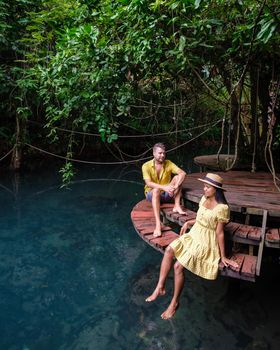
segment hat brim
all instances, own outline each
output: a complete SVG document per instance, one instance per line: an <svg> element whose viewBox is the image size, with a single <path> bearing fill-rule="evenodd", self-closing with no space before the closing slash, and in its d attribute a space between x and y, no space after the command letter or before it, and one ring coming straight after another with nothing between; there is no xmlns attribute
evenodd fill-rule
<svg viewBox="0 0 280 350"><path fill-rule="evenodd" d="M199 178L196 180L202 181L200 182L206 183L212 186L213 187L218 188L226 192L226 191L227 190L222 187L214 184L209 181L208 181L204 179Z"/></svg>

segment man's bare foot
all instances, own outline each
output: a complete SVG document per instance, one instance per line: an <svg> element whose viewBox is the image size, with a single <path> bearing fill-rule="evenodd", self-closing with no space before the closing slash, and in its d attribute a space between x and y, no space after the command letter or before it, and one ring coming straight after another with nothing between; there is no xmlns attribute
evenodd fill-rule
<svg viewBox="0 0 280 350"><path fill-rule="evenodd" d="M180 206L176 207L178 206L175 207L174 205L173 211L174 213L178 213L182 215L186 214L186 213Z"/></svg>
<svg viewBox="0 0 280 350"><path fill-rule="evenodd" d="M147 298L144 300L147 302L151 302L157 299L158 296L162 296L165 295L165 288L161 288L157 287L156 288L152 294Z"/></svg>
<svg viewBox="0 0 280 350"><path fill-rule="evenodd" d="M176 312L179 306L179 303L173 304L171 303L165 311L161 314L161 318L166 320L172 318Z"/></svg>
<svg viewBox="0 0 280 350"><path fill-rule="evenodd" d="M159 229L156 228L153 233L153 236L156 237L160 237L162 234L160 227Z"/></svg>

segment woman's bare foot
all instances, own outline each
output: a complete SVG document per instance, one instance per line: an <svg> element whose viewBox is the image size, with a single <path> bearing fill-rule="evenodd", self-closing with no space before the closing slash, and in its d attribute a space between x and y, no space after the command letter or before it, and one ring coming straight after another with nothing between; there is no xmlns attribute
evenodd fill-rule
<svg viewBox="0 0 280 350"><path fill-rule="evenodd" d="M153 233L153 236L156 237L160 237L162 235L161 228L157 229L159 228L156 228Z"/></svg>
<svg viewBox="0 0 280 350"><path fill-rule="evenodd" d="M157 287L156 288L152 294L147 298L144 300L147 302L151 302L157 299L158 296L162 296L165 295L165 288L161 288Z"/></svg>
<svg viewBox="0 0 280 350"><path fill-rule="evenodd" d="M170 304L166 310L161 314L161 318L166 320L172 318L176 312L179 306L179 302L178 302L174 304L172 303L170 303Z"/></svg>
<svg viewBox="0 0 280 350"><path fill-rule="evenodd" d="M174 206L173 211L174 213L178 213L182 215L186 214L184 210L179 206Z"/></svg>

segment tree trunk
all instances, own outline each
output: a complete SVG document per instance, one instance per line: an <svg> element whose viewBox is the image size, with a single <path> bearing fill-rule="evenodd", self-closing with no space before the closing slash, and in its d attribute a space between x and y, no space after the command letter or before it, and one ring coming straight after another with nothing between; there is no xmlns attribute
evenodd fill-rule
<svg viewBox="0 0 280 350"><path fill-rule="evenodd" d="M23 130L21 121L19 116L17 114L16 119L16 140L15 145L12 156L10 166L11 169L16 170L20 170L22 163L22 140Z"/></svg>

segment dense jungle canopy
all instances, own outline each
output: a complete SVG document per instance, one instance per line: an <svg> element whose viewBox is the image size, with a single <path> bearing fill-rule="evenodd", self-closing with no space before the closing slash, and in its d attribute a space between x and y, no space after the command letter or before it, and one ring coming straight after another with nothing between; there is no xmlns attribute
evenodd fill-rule
<svg viewBox="0 0 280 350"><path fill-rule="evenodd" d="M63 171L64 180L71 175L72 167L71 159L97 160L106 149L108 160L132 162L143 159L154 141L164 141L175 147L191 142L217 142L217 152L230 150L239 159L252 163L255 168L266 168L273 172L279 163L280 134L279 119L280 49L280 6L278 0L259 1L255 0L158 0L154 1L140 0L0 0L0 53L1 57L0 76L1 113L0 138L0 159L11 164L15 168L20 168L23 158L34 156L43 150L67 158Z"/></svg>

